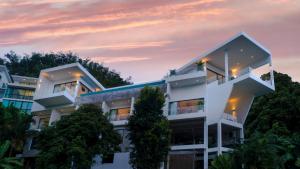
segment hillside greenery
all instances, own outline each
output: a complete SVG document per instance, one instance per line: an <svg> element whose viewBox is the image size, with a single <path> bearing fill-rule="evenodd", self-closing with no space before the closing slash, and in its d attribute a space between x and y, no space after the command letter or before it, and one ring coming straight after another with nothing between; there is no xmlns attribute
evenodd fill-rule
<svg viewBox="0 0 300 169"><path fill-rule="evenodd" d="M3 58L0 58L0 64L6 65L9 70L11 74L23 76L38 77L41 70L44 69L57 66L78 62L84 66L104 87L113 87L131 84L130 77L125 80L121 78L120 74L113 70L111 70L103 65L88 59L83 59L71 52L65 53L33 53L30 55L24 54L23 56L17 55L14 51L9 53L5 54Z"/></svg>
<svg viewBox="0 0 300 169"><path fill-rule="evenodd" d="M232 169L238 169L242 168L247 169L300 169L300 89L300 83L292 81L291 77L285 74L275 72L275 84L276 88L275 92L270 93L256 98L255 99L248 116L244 127L246 136L244 144L238 145L233 152L225 157L219 157L211 163L218 164L221 162L225 163L225 158L230 164ZM214 169L226 169L219 165L219 167L214 167ZM267 78L268 75L264 75L263 78Z"/></svg>

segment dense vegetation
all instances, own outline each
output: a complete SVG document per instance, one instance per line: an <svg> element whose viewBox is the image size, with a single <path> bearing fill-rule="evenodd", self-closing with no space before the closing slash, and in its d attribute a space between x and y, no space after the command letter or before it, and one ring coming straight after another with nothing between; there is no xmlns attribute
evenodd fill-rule
<svg viewBox="0 0 300 169"><path fill-rule="evenodd" d="M37 159L37 168L50 169L57 168L68 169L72 168L85 169L90 169L95 155L100 154L105 157L119 150L119 145L121 141L120 135L115 131L112 125L103 114L100 108L94 105L84 105L70 115L65 117L58 121L53 125L42 130L38 137L38 149L41 150Z"/></svg>
<svg viewBox="0 0 300 169"><path fill-rule="evenodd" d="M45 53L47 54L39 53L33 53L29 55L20 56L13 52L5 54L4 59L0 59L0 65L5 64L9 70L11 74L17 74L15 75L25 76L38 77L41 70L47 68L53 67L66 64L78 62L84 66L104 87L113 87L130 84L130 77L124 80L120 77L119 73L118 73L113 70L109 70L109 68L105 67L101 64L92 61L88 59L82 59L73 53L69 52L70 53Z"/></svg>
<svg viewBox="0 0 300 169"><path fill-rule="evenodd" d="M161 162L165 161L169 151L170 143L170 132L168 120L166 118L163 114L163 108L165 101L164 95L159 88L144 87L141 92L135 104L134 108L134 112L132 116L130 116L128 124L129 134L129 138L133 147L130 153L130 163L134 169L159 169Z"/></svg>
<svg viewBox="0 0 300 169"><path fill-rule="evenodd" d="M3 108L1 104L0 105L0 169L5 168L19 168L22 164L21 160L14 157L18 154L22 152L26 136L26 131L28 128L30 124L31 120L31 116L27 114L21 112L17 109L13 107Z"/></svg>
<svg viewBox="0 0 300 169"><path fill-rule="evenodd" d="M225 165L228 168L238 169L242 168L247 169L300 169L300 90L300 84L297 82L293 82L291 78L288 75L275 72L275 79L276 91L260 97L256 98L251 108L245 124L246 138L245 143L236 147L235 151L227 155L221 156L212 162L213 169L226 169ZM262 76L267 78L267 75Z"/></svg>

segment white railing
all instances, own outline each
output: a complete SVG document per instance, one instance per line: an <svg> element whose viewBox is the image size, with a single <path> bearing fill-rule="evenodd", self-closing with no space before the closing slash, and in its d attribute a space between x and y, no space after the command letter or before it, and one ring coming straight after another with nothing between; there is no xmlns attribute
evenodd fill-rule
<svg viewBox="0 0 300 169"><path fill-rule="evenodd" d="M172 111L171 109L169 115L175 115L184 114L191 113L195 113L201 110L203 111L204 109L204 105L199 105L195 106L191 106L181 107L176 107L178 108Z"/></svg>
<svg viewBox="0 0 300 169"><path fill-rule="evenodd" d="M237 122L237 117L235 117L232 115L227 113L223 113L223 119L225 119L231 121Z"/></svg>

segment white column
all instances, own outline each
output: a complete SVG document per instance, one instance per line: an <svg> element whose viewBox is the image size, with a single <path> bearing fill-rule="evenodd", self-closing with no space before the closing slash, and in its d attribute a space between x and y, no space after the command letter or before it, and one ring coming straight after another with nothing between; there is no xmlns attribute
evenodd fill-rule
<svg viewBox="0 0 300 169"><path fill-rule="evenodd" d="M171 88L170 83L167 83L166 95L167 97L166 96L165 101L164 109L165 113L164 111L165 116L168 116L169 112L169 104L171 93Z"/></svg>
<svg viewBox="0 0 300 169"><path fill-rule="evenodd" d="M79 91L80 83L78 79L76 82L76 86L74 91L74 95L72 96L77 97L78 91Z"/></svg>
<svg viewBox="0 0 300 169"><path fill-rule="evenodd" d="M130 114L131 116L133 114L134 108L135 98L133 97L131 97L131 101Z"/></svg>
<svg viewBox="0 0 300 169"><path fill-rule="evenodd" d="M49 126L51 126L53 122L60 120L61 115L60 114L57 110L52 110L49 122Z"/></svg>
<svg viewBox="0 0 300 169"><path fill-rule="evenodd" d="M229 51L225 50L225 56L224 54L225 62L225 81L226 83L229 79L229 73L228 58L228 52Z"/></svg>
<svg viewBox="0 0 300 169"><path fill-rule="evenodd" d="M109 108L106 102L104 101L103 101L101 106L103 113L107 113L109 110Z"/></svg>
<svg viewBox="0 0 300 169"><path fill-rule="evenodd" d="M208 150L207 152L208 148L208 130L207 119L205 119L204 124L204 142L205 148L203 154L204 152L204 157L203 161L204 165L204 169L208 169Z"/></svg>
<svg viewBox="0 0 300 169"><path fill-rule="evenodd" d="M272 63L272 58L273 57L269 56L269 60L270 74L270 81L272 86L274 86L274 73Z"/></svg>
<svg viewBox="0 0 300 169"><path fill-rule="evenodd" d="M240 135L241 143L245 142L244 141L244 129L243 126L240 130Z"/></svg>
<svg viewBox="0 0 300 169"><path fill-rule="evenodd" d="M222 123L220 122L218 122L217 131L218 137L217 135L218 143L217 141L218 145L218 155L222 154L221 147L222 149Z"/></svg>

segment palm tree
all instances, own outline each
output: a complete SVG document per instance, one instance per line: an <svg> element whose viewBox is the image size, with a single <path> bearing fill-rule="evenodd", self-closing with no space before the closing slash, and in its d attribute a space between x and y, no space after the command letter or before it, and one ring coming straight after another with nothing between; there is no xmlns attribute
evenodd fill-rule
<svg viewBox="0 0 300 169"><path fill-rule="evenodd" d="M21 168L23 165L20 159L19 159L15 157L5 157L10 146L10 141L6 140L3 144L0 145L0 169L12 169Z"/></svg>

